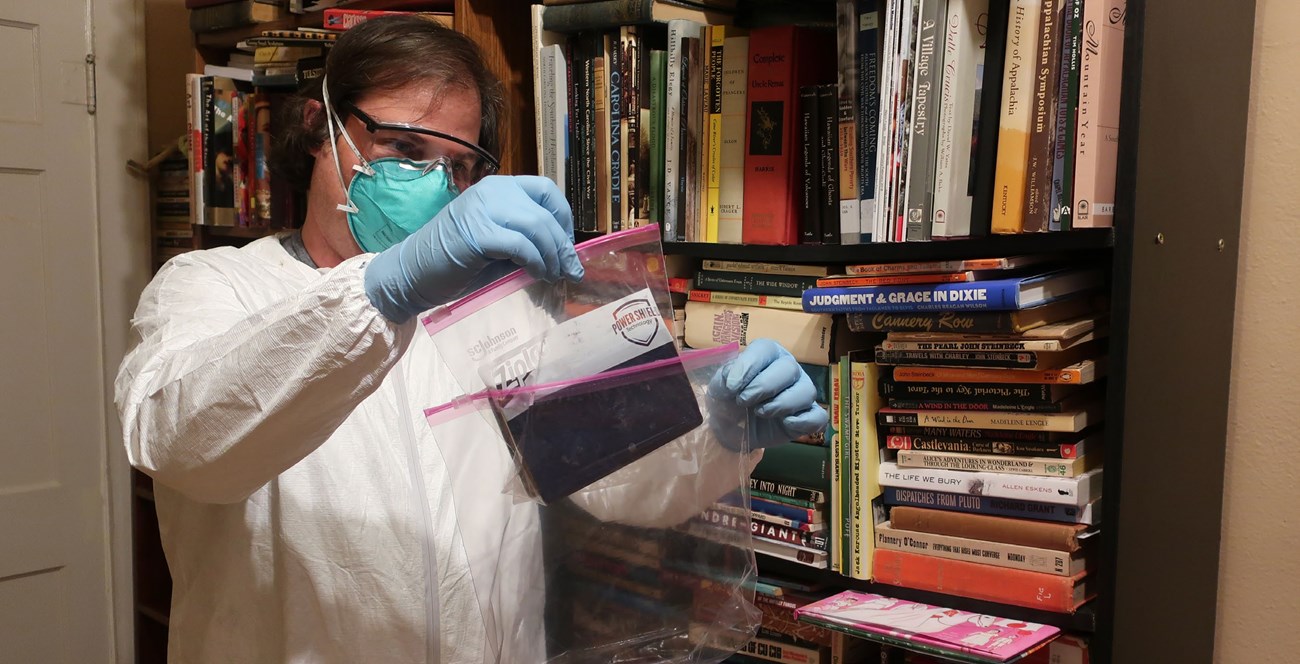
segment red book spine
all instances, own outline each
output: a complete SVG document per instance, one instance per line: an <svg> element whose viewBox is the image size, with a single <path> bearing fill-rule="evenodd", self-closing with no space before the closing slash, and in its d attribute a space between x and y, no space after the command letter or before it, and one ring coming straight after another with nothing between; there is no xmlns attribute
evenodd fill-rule
<svg viewBox="0 0 1300 664"><path fill-rule="evenodd" d="M816 83L833 73L834 40L805 29L787 25L755 29L750 33L744 169L744 218L742 224L742 240L744 244L794 245L798 239L798 183L800 179L796 157L798 91L800 86Z"/></svg>
<svg viewBox="0 0 1300 664"><path fill-rule="evenodd" d="M921 590L930 591L1031 608L1066 613L1072 612L1083 602L1076 598L1076 588L1082 581L1085 573L1070 577L986 565L885 549L876 549L873 562L873 577L876 582Z"/></svg>

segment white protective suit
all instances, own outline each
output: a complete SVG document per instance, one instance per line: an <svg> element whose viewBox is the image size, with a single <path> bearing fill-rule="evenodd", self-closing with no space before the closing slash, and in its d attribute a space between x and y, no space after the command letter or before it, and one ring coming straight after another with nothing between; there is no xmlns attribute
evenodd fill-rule
<svg viewBox="0 0 1300 664"><path fill-rule="evenodd" d="M116 376L116 399L131 464L153 476L162 540L174 581L170 626L169 661L187 663L359 662L421 662L474 663L495 660L493 643L501 644L501 663L542 661L540 536L536 506L501 492L512 465L502 446L480 444L473 454L445 455L448 446L475 445L473 440L437 440L423 419L422 408L446 402L461 393L436 357L435 346L415 321L395 326L373 308L363 290L364 254L327 270L315 270L291 257L276 238L261 239L241 249L223 248L184 254L165 265L143 293L133 322L134 346ZM629 484L574 497L578 504L597 517L646 526L685 520L735 485L737 468L749 471L759 455L743 460L715 445L700 454L701 477L683 483L650 471Z"/></svg>

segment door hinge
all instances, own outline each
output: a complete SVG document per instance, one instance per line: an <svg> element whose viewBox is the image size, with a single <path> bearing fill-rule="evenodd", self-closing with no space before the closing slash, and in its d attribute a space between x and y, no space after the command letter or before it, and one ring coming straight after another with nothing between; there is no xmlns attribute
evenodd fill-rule
<svg viewBox="0 0 1300 664"><path fill-rule="evenodd" d="M95 69L95 55L89 54L85 57L86 75L86 109L88 114L93 115L96 113L97 98Z"/></svg>

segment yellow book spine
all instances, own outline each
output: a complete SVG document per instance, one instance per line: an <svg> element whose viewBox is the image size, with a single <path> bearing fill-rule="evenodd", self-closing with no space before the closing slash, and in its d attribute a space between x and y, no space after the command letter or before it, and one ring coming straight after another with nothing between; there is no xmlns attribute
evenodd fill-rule
<svg viewBox="0 0 1300 664"><path fill-rule="evenodd" d="M723 51L726 34L725 26L718 25L709 27L709 70L710 74L706 83L710 89L707 97L710 106L705 110L707 131L704 165L706 195L703 198L703 218L705 222L705 242L715 243L719 241L719 217L721 154L722 146L722 105Z"/></svg>
<svg viewBox="0 0 1300 664"><path fill-rule="evenodd" d="M1030 133L1032 88L1035 81L1032 58L1036 49L1041 0L1013 0L1009 12L1003 87L1003 105L1000 119L992 217L992 232L1002 234L1021 233L1024 225L1024 205Z"/></svg>

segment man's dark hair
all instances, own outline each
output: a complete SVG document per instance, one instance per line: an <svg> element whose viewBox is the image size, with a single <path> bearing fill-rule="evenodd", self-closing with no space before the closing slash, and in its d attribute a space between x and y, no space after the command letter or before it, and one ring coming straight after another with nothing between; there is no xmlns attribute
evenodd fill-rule
<svg viewBox="0 0 1300 664"><path fill-rule="evenodd" d="M341 101L353 102L370 93L395 90L415 82L425 82L439 92L449 85L477 91L481 107L481 130L476 142L491 154L499 156L501 116L505 111L500 82L488 69L478 48L468 37L428 19L416 16L386 16L368 20L346 31L329 51L326 66L330 98L337 113ZM314 162L311 152L328 141L325 113L316 113L308 123L304 112L310 99L323 103L321 79L316 79L285 101L281 106L274 129L269 165L274 177L281 178L297 192L309 189Z"/></svg>

